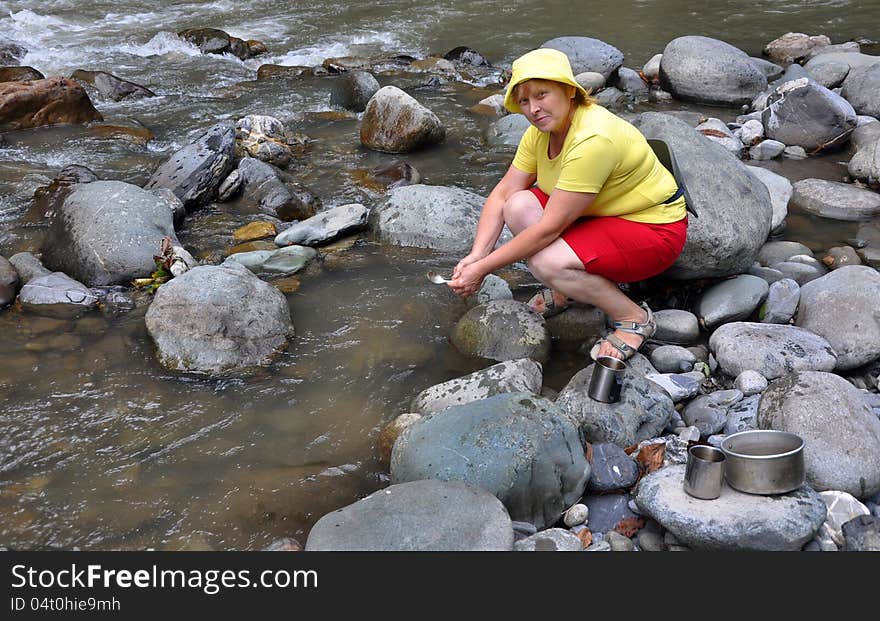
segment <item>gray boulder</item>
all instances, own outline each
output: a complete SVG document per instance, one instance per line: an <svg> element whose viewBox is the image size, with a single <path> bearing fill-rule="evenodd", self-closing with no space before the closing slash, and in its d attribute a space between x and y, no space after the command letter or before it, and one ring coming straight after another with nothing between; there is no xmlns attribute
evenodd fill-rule
<svg viewBox="0 0 880 621"><path fill-rule="evenodd" d="M624 520L631 520L636 519L640 516L630 509L631 496L626 494L609 493L611 494L585 495L582 501L589 509L589 519L587 524L592 533L606 533L612 530Z"/></svg>
<svg viewBox="0 0 880 621"><path fill-rule="evenodd" d="M762 52L777 62L788 64L803 58L813 49L827 46L832 43L826 35L816 35L812 36L802 33L789 32L767 44Z"/></svg>
<svg viewBox="0 0 880 621"><path fill-rule="evenodd" d="M764 244L761 248L758 254L757 259L763 266L770 266L785 261L796 255L808 255L812 253L810 248L798 242L786 241L772 241Z"/></svg>
<svg viewBox="0 0 880 621"><path fill-rule="evenodd" d="M841 371L855 368L880 357L880 318L878 314L880 307L880 274L873 268L866 266L844 266L802 286L796 325L825 338L838 356L836 370Z"/></svg>
<svg viewBox="0 0 880 621"><path fill-rule="evenodd" d="M605 403L593 400L587 394L595 363L590 365L573 376L557 397L556 403L579 423L586 439L592 443L610 442L622 447L632 446L640 441L658 436L666 427L675 412L673 403L666 391L646 378L644 373L636 366L651 367L641 354L635 354L623 375L619 402ZM657 372L650 367L651 374Z"/></svg>
<svg viewBox="0 0 880 621"><path fill-rule="evenodd" d="M848 64L841 62L833 62L823 63L813 67L810 74L816 81L824 87L829 89L833 89L840 86L850 72L850 68Z"/></svg>
<svg viewBox="0 0 880 621"><path fill-rule="evenodd" d="M586 71L575 75L575 81L590 93L594 93L605 87L606 79L603 74L593 71Z"/></svg>
<svg viewBox="0 0 880 621"><path fill-rule="evenodd" d="M784 73L785 69L781 66L775 63L759 57L749 57L752 64L762 72L768 80L773 80L781 77Z"/></svg>
<svg viewBox="0 0 880 621"><path fill-rule="evenodd" d="M783 277L794 281L801 286L824 275L827 271L822 264L807 264L791 260L773 264L772 268L781 272Z"/></svg>
<svg viewBox="0 0 880 621"><path fill-rule="evenodd" d="M770 197L766 188L736 157L697 132L685 123L668 115L656 113L642 113L634 123L648 139L663 139L674 152L695 208L700 217L689 220L687 241L680 256L665 275L677 279L693 279L742 273L748 269L769 232L772 213Z"/></svg>
<svg viewBox="0 0 880 621"><path fill-rule="evenodd" d="M223 265L240 264L255 274L277 275L292 275L303 269L307 264L317 256L317 251L313 248L305 246L293 245L284 247L274 251L256 251L237 253L231 255L224 260Z"/></svg>
<svg viewBox="0 0 880 621"><path fill-rule="evenodd" d="M244 117L236 122L235 129L235 156L240 159L248 156L282 168L286 167L293 157L293 153L286 140L286 132L283 123L275 117L270 116L253 114Z"/></svg>
<svg viewBox="0 0 880 621"><path fill-rule="evenodd" d="M220 266L198 266L164 284L158 289L145 317L146 326L157 347L157 355L163 366L170 369L212 375L222 375L268 364L276 354L287 347L287 338L294 335L287 299L279 290L258 278L242 266L224 265Z"/></svg>
<svg viewBox="0 0 880 621"><path fill-rule="evenodd" d="M845 539L844 551L871 551L876 552L880 551L880 517L876 516L867 516L863 515L855 518L847 522L842 525L842 532Z"/></svg>
<svg viewBox="0 0 880 621"><path fill-rule="evenodd" d="M742 400L743 396L741 391L735 389L712 392L711 394L698 396L687 405L681 413L682 419L686 425L696 427L699 431L701 437L706 438L722 431L727 423L729 410L733 406Z"/></svg>
<svg viewBox="0 0 880 621"><path fill-rule="evenodd" d="M752 395L746 395L743 399L727 408L727 422L721 433L727 435L757 428L757 415L761 394L754 394ZM767 380L755 372L751 371L745 371L741 376L747 373L752 373L763 382L762 393L766 388L768 383Z"/></svg>
<svg viewBox="0 0 880 621"><path fill-rule="evenodd" d="M721 495L710 502L691 497L683 490L684 465L665 467L641 479L635 500L640 510L649 515L679 540L694 550L717 551L798 551L811 540L824 522L826 514L825 504L817 493L806 485L785 495L758 495L742 493L723 483Z"/></svg>
<svg viewBox="0 0 880 621"><path fill-rule="evenodd" d="M694 343L699 339L699 324L698 319L694 314L684 310L672 309L666 309L653 312L658 327L651 340L664 343L686 345Z"/></svg>
<svg viewBox="0 0 880 621"><path fill-rule="evenodd" d="M793 64L787 68L782 76L768 84L768 87L754 98L751 104L751 108L754 116L749 117L760 121L762 117L761 114L766 107L768 98L780 87L785 84L801 78L811 78L810 73L805 70L801 65ZM762 135L764 134L763 125L762 123ZM738 122L741 122L738 118Z"/></svg>
<svg viewBox="0 0 880 621"><path fill-rule="evenodd" d="M64 272L88 286L96 286L129 283L133 278L149 276L156 268L153 256L159 254L163 238L170 237L175 245L179 245L173 226L173 215L165 202L154 194L131 184L118 181L97 181L90 183L77 185L61 206L44 243L42 258L44 265L51 270Z"/></svg>
<svg viewBox="0 0 880 621"><path fill-rule="evenodd" d="M779 156L784 152L786 145L776 140L766 139L757 144L753 145L749 150L749 157L753 160L760 161L773 159Z"/></svg>
<svg viewBox="0 0 880 621"><path fill-rule="evenodd" d="M362 117L360 129L360 140L363 145L374 150L389 153L404 153L443 141L445 137L445 129L436 115L405 92L394 86L386 86L377 90L367 105Z"/></svg>
<svg viewBox="0 0 880 621"><path fill-rule="evenodd" d="M874 185L880 183L880 123L867 123L857 128L852 134L851 141L856 148L856 152L848 164L847 169L852 178Z"/></svg>
<svg viewBox="0 0 880 621"><path fill-rule="evenodd" d="M635 99L642 100L647 100L649 94L649 90L648 86L637 71L626 67L619 67L617 74L617 86L623 91Z"/></svg>
<svg viewBox="0 0 880 621"><path fill-rule="evenodd" d="M124 99L134 99L146 97L156 97L155 93L142 86L103 71L92 71L78 70L71 73L71 78L83 84L87 84L93 87L102 98L114 101L120 101Z"/></svg>
<svg viewBox="0 0 880 621"><path fill-rule="evenodd" d="M361 229L366 226L369 210L361 204L353 203L330 208L300 222L295 223L276 236L274 240L277 246L297 245L317 246Z"/></svg>
<svg viewBox="0 0 880 621"><path fill-rule="evenodd" d="M769 290L769 285L764 279L748 274L742 274L732 279L724 281L710 288L703 293L695 308L695 313L708 331L722 324L747 318L761 305L766 298Z"/></svg>
<svg viewBox="0 0 880 621"><path fill-rule="evenodd" d="M505 148L516 149L523 135L530 125L525 116L521 114L509 114L491 124L487 130L487 144L494 149Z"/></svg>
<svg viewBox="0 0 880 621"><path fill-rule="evenodd" d="M862 221L869 220L880 214L880 194L870 190L860 188L850 184L819 179L804 179L794 183L791 201L809 213L831 219L849 221Z"/></svg>
<svg viewBox="0 0 880 621"><path fill-rule="evenodd" d="M701 36L684 36L672 40L665 47L660 64L660 82L662 87L678 99L710 104L736 106L751 103L755 96L767 87L767 79L763 71L757 68L745 52L723 41Z"/></svg>
<svg viewBox="0 0 880 621"><path fill-rule="evenodd" d="M640 472L639 466L634 459L624 452L622 448L612 443L597 443L592 446L593 451L591 463L591 476L587 486L588 490L595 492L605 492L631 488L639 478Z"/></svg>
<svg viewBox="0 0 880 621"><path fill-rule="evenodd" d="M787 216L787 207L793 191L793 187L791 183L788 179L765 168L754 166L745 167L764 184L768 191L770 196L772 210L771 223L770 227L772 231L778 228L783 222Z"/></svg>
<svg viewBox="0 0 880 621"><path fill-rule="evenodd" d="M514 535L509 515L500 501L487 491L460 481L419 480L391 486L377 491L363 499L323 516L311 529L306 544L306 551L509 551L513 549Z"/></svg>
<svg viewBox="0 0 880 621"><path fill-rule="evenodd" d="M797 434L805 440L804 460L807 484L819 491L833 490L846 492L858 498L866 498L880 490L880 421L864 401L861 392L840 376L829 373L805 371L786 376L773 382L762 395L757 420L760 428L781 430Z"/></svg>
<svg viewBox="0 0 880 621"><path fill-rule="evenodd" d="M699 132L705 136L710 140L720 145L738 157L740 156L744 148L743 142L728 128L726 123L716 118L710 118L694 128Z"/></svg>
<svg viewBox="0 0 880 621"><path fill-rule="evenodd" d="M584 550L583 542L575 534L568 530L559 528L550 528L530 536L515 543L514 546L515 551L522 552L539 552L543 551L556 552L579 552Z"/></svg>
<svg viewBox="0 0 880 621"><path fill-rule="evenodd" d="M880 62L880 56L869 55L851 51L845 52L839 51L838 46L828 46L822 49L823 53L815 55L804 64L804 69L811 73L817 70L818 66L828 63L842 63L848 65L851 70L862 67L874 65Z"/></svg>
<svg viewBox="0 0 880 621"><path fill-rule="evenodd" d="M224 121L211 127L194 142L178 150L153 173L144 188L150 190L161 188L168 188L181 200L188 211L203 205L213 199L219 186L234 166L235 128L231 121Z"/></svg>
<svg viewBox="0 0 880 621"><path fill-rule="evenodd" d="M286 221L307 219L315 215L318 201L306 196L291 184L289 176L270 164L251 157L246 157L239 162L237 171L241 180L240 185L245 202L257 204L261 212Z"/></svg>
<svg viewBox="0 0 880 621"><path fill-rule="evenodd" d="M540 393L542 382L542 366L529 358L505 361L462 377L450 380L423 390L413 400L410 406L410 411L422 414L432 414L456 406L504 393L517 392Z"/></svg>
<svg viewBox="0 0 880 621"><path fill-rule="evenodd" d="M746 370L755 370L767 379L774 379L800 370L821 371L832 371L837 363L837 356L827 340L807 330L795 326L742 322L735 322L720 326L709 339L709 346L724 373L734 378Z"/></svg>
<svg viewBox="0 0 880 621"><path fill-rule="evenodd" d="M695 362L697 361L695 355L687 349L677 345L663 345L653 350L650 355L650 359L653 366L661 373L672 373L687 372L692 370Z"/></svg>
<svg viewBox="0 0 880 621"><path fill-rule="evenodd" d="M454 328L450 338L453 345L462 353L466 355L501 361L529 358L542 362L546 361L549 356L551 340L544 318L528 309L526 304L513 300L492 300L486 304L472 308L461 318Z"/></svg>
<svg viewBox="0 0 880 621"><path fill-rule="evenodd" d="M665 374L660 374L648 373L645 377L665 390L672 400L675 403L692 398L697 395L700 391L701 382L692 377L688 374L677 374L673 373Z"/></svg>
<svg viewBox="0 0 880 621"><path fill-rule="evenodd" d="M493 300L509 299L513 299L513 295L510 287L505 280L493 274L488 274L484 279L478 292L467 299L468 308L472 308L489 302Z"/></svg>
<svg viewBox="0 0 880 621"><path fill-rule="evenodd" d="M330 100L331 105L340 106L358 112L364 112L369 101L380 88L379 83L373 75L366 71L355 70L346 72L334 82Z"/></svg>
<svg viewBox="0 0 880 621"><path fill-rule="evenodd" d="M800 287L797 282L789 278L783 278L774 282L770 286L766 302L762 310L761 323L788 325L795 314L800 298Z"/></svg>
<svg viewBox="0 0 880 621"><path fill-rule="evenodd" d="M513 520L529 522L539 529L552 525L580 498L590 475L590 467L584 456L582 437L574 422L552 402L528 393L507 393L455 407L424 417L410 426L395 442L391 462L392 483L399 483L423 479L460 480L487 489L503 502Z"/></svg>
<svg viewBox="0 0 880 621"><path fill-rule="evenodd" d="M20 279L20 284L25 284L34 278L52 273L51 271L45 268L40 260L36 256L29 252L22 252L11 256L9 262L17 272Z"/></svg>
<svg viewBox="0 0 880 621"><path fill-rule="evenodd" d="M788 145L798 145L809 151L844 142L849 138L848 134L856 125L856 113L852 106L840 96L808 78L802 78L785 83L779 87L768 97L767 106L761 115L766 137Z"/></svg>
<svg viewBox="0 0 880 621"><path fill-rule="evenodd" d="M623 64L624 56L620 50L598 39L576 36L562 36L547 41L539 47L556 49L568 55L572 70L575 75L589 71L600 73L607 79Z"/></svg>
<svg viewBox="0 0 880 621"><path fill-rule="evenodd" d="M0 307L10 304L15 298L20 282L19 276L14 266L4 257L0 255Z"/></svg>
<svg viewBox="0 0 880 621"><path fill-rule="evenodd" d="M420 247L465 254L470 250L472 240L470 234L464 236L463 231L475 231L484 200L482 196L459 188L416 184L394 188L388 193L387 198L372 209L369 218L370 227L378 236L381 241L398 245Z"/></svg>
<svg viewBox="0 0 880 621"><path fill-rule="evenodd" d="M95 307L99 298L89 289L81 283L60 272L53 272L48 274L35 277L23 285L19 293L19 300L24 309L42 315L60 318L73 318Z"/></svg>

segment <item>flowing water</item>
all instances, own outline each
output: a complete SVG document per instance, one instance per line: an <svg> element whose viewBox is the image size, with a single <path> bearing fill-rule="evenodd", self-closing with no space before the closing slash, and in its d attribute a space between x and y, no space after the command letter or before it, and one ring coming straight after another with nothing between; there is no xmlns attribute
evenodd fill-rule
<svg viewBox="0 0 880 621"><path fill-rule="evenodd" d="M488 365L487 361L465 359L447 341L448 332L467 307L444 287L429 284L423 274L434 267L445 273L457 258L424 251L386 248L364 238L348 249L330 255L300 276L300 288L287 295L297 333L280 359L258 376L212 380L167 372L157 364L143 321L146 305L119 317L95 312L74 321L41 317L12 308L0 313L0 546L30 549L258 549L283 536L305 537L316 519L384 485L387 477L374 449L379 431L423 388ZM357 117L330 106L330 78L255 78L260 64L315 65L330 57L401 53L422 57L461 45L473 46L498 68L556 35L594 36L618 47L637 70L674 37L693 33L723 39L756 56L767 42L789 31L827 34L835 43L876 34L880 11L877 0L739 0L598 2L487 0L440 2L392 0L364 3L266 1L172 2L163 7L141 0L89 1L0 2L0 35L23 43L30 50L22 62L48 75L68 75L78 69L106 71L151 88L158 98L97 104L108 123L147 126L156 137L145 145L78 127L48 128L9 133L0 152L0 255L39 251L48 221L35 207L32 193L70 163L86 164L102 178L142 184L163 159L217 121L256 113L273 115L314 141L289 170L328 206L355 201L373 205L380 195L357 182L363 171L393 159L359 146ZM449 132L444 145L404 156L428 182L487 193L509 164L510 152L492 152L483 141L488 121L466 110L497 87L498 69L423 89L428 74L379 75L380 83L405 87L440 117ZM180 239L203 258L222 255L234 229L254 216L213 206L183 224ZM203 55L174 34L188 27L214 27L267 44L269 55L243 62L230 56ZM856 227L792 212L785 235L820 251L854 234ZM795 180L807 177L842 179L848 154L844 152L799 162L777 161L760 164ZM569 353L548 363L546 384L557 390L585 361ZM697 110L732 121L737 110L674 106L668 108ZM528 284L528 276L511 269L505 276ZM520 300L534 290L524 286L515 293Z"/></svg>

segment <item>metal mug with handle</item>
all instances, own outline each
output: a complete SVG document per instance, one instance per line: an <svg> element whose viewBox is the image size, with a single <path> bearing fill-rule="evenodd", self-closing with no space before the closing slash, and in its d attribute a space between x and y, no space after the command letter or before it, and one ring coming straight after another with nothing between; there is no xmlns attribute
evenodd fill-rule
<svg viewBox="0 0 880 621"><path fill-rule="evenodd" d="M622 383L622 376L628 365L623 360L610 356L598 356L594 365L587 395L594 400L605 403L613 403L619 400Z"/></svg>

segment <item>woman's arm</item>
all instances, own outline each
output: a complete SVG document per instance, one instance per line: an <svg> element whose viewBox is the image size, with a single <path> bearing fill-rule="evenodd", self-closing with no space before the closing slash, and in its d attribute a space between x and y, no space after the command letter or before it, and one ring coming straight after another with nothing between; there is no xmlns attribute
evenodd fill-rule
<svg viewBox="0 0 880 621"><path fill-rule="evenodd" d="M557 239L567 227L585 212L594 202L596 194L573 192L555 189L551 194L540 220L522 231L506 244L482 257L458 269L449 285L459 295L468 296L476 292L486 275L502 267L532 256Z"/></svg>

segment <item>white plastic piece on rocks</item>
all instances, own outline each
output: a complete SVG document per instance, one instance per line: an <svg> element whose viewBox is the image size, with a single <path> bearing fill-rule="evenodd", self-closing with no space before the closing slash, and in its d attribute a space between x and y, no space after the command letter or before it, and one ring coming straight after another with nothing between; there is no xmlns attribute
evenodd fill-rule
<svg viewBox="0 0 880 621"><path fill-rule="evenodd" d="M845 542L842 530L843 524L860 515L870 515L870 512L866 506L847 492L839 491L824 491L819 494L827 508L827 516L819 532L831 538L838 548L843 546Z"/></svg>
<svg viewBox="0 0 880 621"><path fill-rule="evenodd" d="M700 440L700 432L698 428L694 426L688 426L690 427L685 427L678 432L679 439L686 441L691 441L695 442Z"/></svg>

